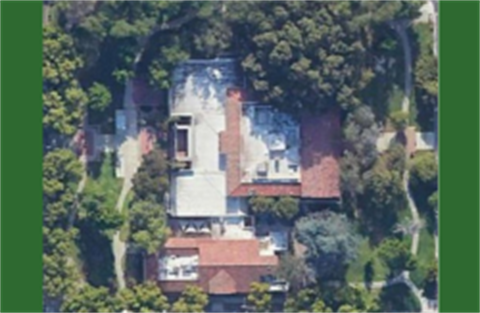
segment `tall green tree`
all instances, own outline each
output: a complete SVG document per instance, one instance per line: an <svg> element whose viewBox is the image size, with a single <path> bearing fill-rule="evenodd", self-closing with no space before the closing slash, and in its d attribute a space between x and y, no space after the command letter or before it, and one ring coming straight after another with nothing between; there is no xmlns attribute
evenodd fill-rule
<svg viewBox="0 0 480 313"><path fill-rule="evenodd" d="M130 240L135 244L146 251L147 253L151 254L158 251L165 241L169 233L169 230L167 224L167 219L164 207L157 203L144 201L134 203L130 209L128 214L130 226Z"/></svg>
<svg viewBox="0 0 480 313"><path fill-rule="evenodd" d="M272 296L269 292L269 285L264 283L254 282L250 285L250 290L247 299L248 305L256 312L268 312L271 310L271 306Z"/></svg>
<svg viewBox="0 0 480 313"><path fill-rule="evenodd" d="M73 135L81 123L85 110L85 106L87 102L87 98L86 94L80 85L77 79L78 71L83 67L83 61L78 55L71 37L60 29L50 26L46 26L43 30L43 94L44 114L43 119L44 131L47 136L58 135L65 136L69 136Z"/></svg>
<svg viewBox="0 0 480 313"><path fill-rule="evenodd" d="M332 310L326 306L324 302L323 301L319 299L313 303L311 308L311 312L323 312L327 313L332 312Z"/></svg>
<svg viewBox="0 0 480 313"><path fill-rule="evenodd" d="M309 265L316 273L319 279L341 278L344 267L350 262L356 258L359 239L352 226L345 215L335 213L331 211L321 211L323 212L309 215L298 220L295 226L295 234L296 238L299 242L307 247L306 258Z"/></svg>
<svg viewBox="0 0 480 313"><path fill-rule="evenodd" d="M370 231L374 230L384 232L390 231L397 219L397 213L401 210L405 208L406 199L402 181L402 177L403 173L393 170L389 168L385 159L381 157L376 163L371 170L367 171L364 175L364 191L362 195L362 212L365 224L369 227Z"/></svg>
<svg viewBox="0 0 480 313"><path fill-rule="evenodd" d="M104 287L100 287L96 288L89 285L85 285L79 292L73 294L65 300L62 306L62 311L65 312L116 312L121 310L120 304L116 297L110 293L108 289Z"/></svg>
<svg viewBox="0 0 480 313"><path fill-rule="evenodd" d="M128 288L120 290L118 296L122 305L122 308L130 312L162 312L170 310L168 300L163 294L159 287L152 281L147 281L147 282Z"/></svg>
<svg viewBox="0 0 480 313"><path fill-rule="evenodd" d="M75 155L71 150L63 149L56 149L46 154L43 161L43 176L44 220L44 224L50 227L57 226L66 226L67 218L72 212L75 202L75 197L76 189L82 175L82 166Z"/></svg>
<svg viewBox="0 0 480 313"><path fill-rule="evenodd" d="M110 92L107 87L102 84L95 82L88 90L88 105L89 109L99 112L103 112L112 102L112 96Z"/></svg>
<svg viewBox="0 0 480 313"><path fill-rule="evenodd" d="M290 221L298 214L299 210L299 204L298 199L293 198L288 196L281 196L275 203L272 209L273 211L274 216L282 220L289 221Z"/></svg>
<svg viewBox="0 0 480 313"><path fill-rule="evenodd" d="M317 297L318 297L317 290L305 288L293 293L289 295L284 305L284 312L311 312L311 307Z"/></svg>
<svg viewBox="0 0 480 313"><path fill-rule="evenodd" d="M137 200L149 200L156 201L159 203L163 203L163 197L168 187L168 164L163 151L157 149L152 151L147 155L143 157L143 161L137 172L132 180L133 186L133 191Z"/></svg>
<svg viewBox="0 0 480 313"><path fill-rule="evenodd" d="M192 285L188 285L184 290L181 295L179 299L172 305L172 312L183 313L193 313L204 312L205 307L208 303L208 295L199 287Z"/></svg>
<svg viewBox="0 0 480 313"><path fill-rule="evenodd" d="M252 2L232 3L229 8L231 23L237 38L237 48L242 54L242 65L252 86L260 95L262 100L293 111L302 107L321 108L336 106L348 107L360 104L357 93L360 88L360 79L367 70L366 51L360 29L350 27L348 22L356 17L356 7L348 2Z"/></svg>
<svg viewBox="0 0 480 313"><path fill-rule="evenodd" d="M390 270L392 275L397 275L406 270L412 270L416 268L416 260L410 251L410 248L407 242L396 239L385 239L381 244L377 251L378 255L388 267Z"/></svg>
<svg viewBox="0 0 480 313"><path fill-rule="evenodd" d="M79 276L77 268L72 264L71 253L74 244L73 240L77 235L77 231L72 228L67 231L60 228L49 229L43 226L43 256L42 260L43 270L43 290L44 294L47 299L56 299L61 301L65 295L70 294L75 291Z"/></svg>
<svg viewBox="0 0 480 313"><path fill-rule="evenodd" d="M420 188L425 189L425 193L433 193L437 189L438 181L438 166L436 158L434 152L427 152L416 155L413 160L410 173L410 181L411 185L415 188Z"/></svg>
<svg viewBox="0 0 480 313"><path fill-rule="evenodd" d="M285 279L289 284L289 289L295 292L299 291L300 289L305 288L308 284L313 282L312 280L313 274L311 270L307 265L304 258L295 256L289 253L287 254L283 254L280 258L280 263L276 271L276 275L280 278Z"/></svg>
<svg viewBox="0 0 480 313"><path fill-rule="evenodd" d="M271 211L273 207L275 202L274 198L270 197L258 196L254 196L249 199L249 205L254 213L257 214L267 214Z"/></svg>
<svg viewBox="0 0 480 313"><path fill-rule="evenodd" d="M118 230L123 223L124 218L122 215L114 206L108 205L107 201L106 191L102 189L99 185L91 184L86 186L80 209L79 216L81 222L87 224L89 229L94 229L109 237L111 237L116 230Z"/></svg>

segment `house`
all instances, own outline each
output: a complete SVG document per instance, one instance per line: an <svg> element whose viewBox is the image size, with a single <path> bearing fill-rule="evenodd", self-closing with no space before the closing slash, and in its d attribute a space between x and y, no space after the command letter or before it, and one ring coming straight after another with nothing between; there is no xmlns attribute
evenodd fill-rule
<svg viewBox="0 0 480 313"><path fill-rule="evenodd" d="M172 126L173 138L173 149L171 156L179 165L179 170L172 174L170 213L173 217L190 218L205 218L247 215L247 198L254 195L271 196L293 196L303 199L338 200L340 196L339 183L338 147L335 140L340 128L339 116L334 112L319 114L304 113L299 121L267 104L242 100L242 91L236 87L241 83L234 58L199 61L186 61L174 71L173 87L170 96L170 112L175 121Z"/></svg>
<svg viewBox="0 0 480 313"><path fill-rule="evenodd" d="M297 119L269 105L247 99L236 59L215 59L211 60L190 60L182 63L174 70L169 98L170 122L170 146L169 157L175 165L170 177L170 188L167 207L170 225L173 230L173 237L169 238L163 250L145 259L145 276L158 282L165 293L180 293L187 284L197 284L222 303L236 295L246 295L251 283L257 281L269 282L272 292L285 292L289 285L276 280L273 275L279 261L279 255L288 249L289 235L286 229L270 227L257 229L254 219L249 215L248 200L250 196L291 196L307 202L316 201L338 201L340 196L339 181L339 148L336 140L340 131L339 113L334 112L314 113L306 112ZM224 306L212 310L224 310Z"/></svg>
<svg viewBox="0 0 480 313"><path fill-rule="evenodd" d="M182 292L188 284L198 285L212 297L216 297L216 301L210 306L215 306L217 311L225 311L224 305L234 306L238 309L244 302L244 296L249 292L250 284L255 281L262 281L268 283L272 292L285 292L288 288L288 283L273 279L274 271L278 264L278 258L269 243L255 238L249 239L226 239L173 237L167 241L161 253L149 256L146 260L145 266L148 279L158 281L163 291L169 294L177 294Z"/></svg>

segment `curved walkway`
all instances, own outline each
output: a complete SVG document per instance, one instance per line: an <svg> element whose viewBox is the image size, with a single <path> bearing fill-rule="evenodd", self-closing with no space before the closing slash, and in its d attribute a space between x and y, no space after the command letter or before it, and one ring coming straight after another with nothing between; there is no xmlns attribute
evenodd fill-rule
<svg viewBox="0 0 480 313"><path fill-rule="evenodd" d="M406 31L406 29L409 25L409 21L394 21L389 24L397 33L401 41L404 52L404 66L405 70L404 93L404 98L402 104L402 111L408 113L410 104L409 98L410 98L412 87L412 58L410 44ZM422 312L437 312L437 310L431 308L430 301L422 296L422 293L414 283L410 279L410 273L406 271L391 280L385 281L376 281L371 283L368 287L376 289L400 283L404 283L409 287L421 304L421 308ZM421 221L419 215L418 210L409 189L409 170L406 168L403 178L403 184L411 213L413 221L416 225L420 225ZM412 235L411 253L416 256L418 251L419 237L419 226ZM352 283L351 286L358 286L364 283Z"/></svg>

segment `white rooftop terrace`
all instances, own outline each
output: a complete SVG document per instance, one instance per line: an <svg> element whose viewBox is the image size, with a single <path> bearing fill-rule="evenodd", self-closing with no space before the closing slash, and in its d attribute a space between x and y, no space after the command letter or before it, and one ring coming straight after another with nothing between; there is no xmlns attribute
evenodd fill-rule
<svg viewBox="0 0 480 313"><path fill-rule="evenodd" d="M286 114L278 111L270 106L260 104L253 102L244 104L244 112L242 116L241 127L243 146L242 157L241 161L244 174L242 178L242 182L296 181L300 180L300 147L299 124Z"/></svg>
<svg viewBox="0 0 480 313"><path fill-rule="evenodd" d="M186 256L169 255L161 257L158 264L159 269L158 280L163 281L173 281L178 280L182 281L189 280L197 280L199 276L198 273L199 257L197 253L196 255Z"/></svg>
<svg viewBox="0 0 480 313"><path fill-rule="evenodd" d="M234 215L244 215L243 206L237 202L227 199L226 185L225 161L221 158L219 148L219 133L225 129L225 105L227 88L235 86L237 79L235 71L236 64L234 59L216 59L214 60L193 60L182 63L175 69L173 77L173 87L170 92L170 114L175 115L187 114L192 116L191 134L191 158L192 162L191 169L177 172L172 176L171 193L171 213L178 217L200 217Z"/></svg>

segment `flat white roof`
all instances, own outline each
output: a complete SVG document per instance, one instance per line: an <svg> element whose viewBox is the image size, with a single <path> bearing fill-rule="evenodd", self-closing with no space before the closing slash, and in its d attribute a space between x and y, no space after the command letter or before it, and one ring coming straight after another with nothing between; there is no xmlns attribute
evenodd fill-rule
<svg viewBox="0 0 480 313"><path fill-rule="evenodd" d="M269 181L300 181L300 147L299 124L286 114L267 106L252 102L247 105L241 119L241 129L243 144L243 149L241 157L241 164L244 174L242 178L242 182L251 182L256 180Z"/></svg>
<svg viewBox="0 0 480 313"><path fill-rule="evenodd" d="M192 134L191 152L192 166L190 170L173 174L171 188L171 211L173 215L182 217L222 216L233 213L227 209L226 177L225 168L220 156L219 147L219 133L225 129L225 105L227 88L235 85L237 78L235 74L235 61L230 59L215 59L217 60L191 61L180 64L173 73L173 86L170 96L170 109L171 115L191 115L193 120L191 128Z"/></svg>

